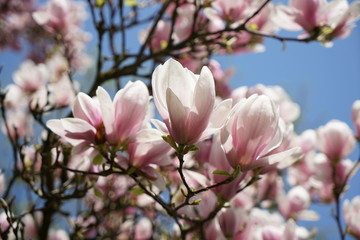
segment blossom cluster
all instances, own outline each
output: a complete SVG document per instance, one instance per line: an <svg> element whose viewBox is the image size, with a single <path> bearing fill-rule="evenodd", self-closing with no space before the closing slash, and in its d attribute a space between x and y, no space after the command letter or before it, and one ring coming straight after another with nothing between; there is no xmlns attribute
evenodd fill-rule
<svg viewBox="0 0 360 240"><path fill-rule="evenodd" d="M335 205L334 215L342 240L347 234L360 239L360 199L345 200L341 211L341 200L349 187L349 181L357 172L360 161L354 162L349 157L360 138L360 99L353 103L351 115L355 131L343 121L332 120L316 129L309 129L299 134L295 132L294 127L301 114L300 108L280 86L243 86L233 90L227 84L235 69L224 70L212 55L263 51L263 39L267 37L285 40L275 35L281 30L302 31L296 41L318 41L328 47L334 39L347 37L360 15L360 2L313 0L290 0L288 5L274 4L270 1L232 0L194 1L145 1L136 5L130 1L87 1L99 39L95 81L88 93L82 91L74 73L89 66L91 60L84 50L90 36L81 29L87 15L85 3L67 0L52 0L38 7L32 0L22 5L18 0L0 3L0 28L9 32L8 38L0 36L0 48L20 49L23 37L32 46L28 57L13 74L13 83L1 91L0 97L3 133L8 137L14 153L13 177L8 177L6 171L0 171L0 237L7 239L102 239L112 237L116 239L198 239L300 240L313 238L318 230L302 227L300 220L317 221L321 216L310 208L312 203ZM125 47L125 32L141 21L137 9L154 4L161 7L154 25L139 33L141 46L138 54L131 55ZM104 35L113 43L116 34L120 35L124 53L116 54L117 46L109 46L110 57L103 55ZM146 59L152 59L154 67L148 75L142 73ZM29 193L28 199L17 199L16 189L26 188ZM114 81L118 89L112 92L106 81ZM110 12L112 23L107 26L106 9ZM107 61L113 61L113 66L105 70ZM137 76L129 80L123 76Z"/></svg>
<svg viewBox="0 0 360 240"><path fill-rule="evenodd" d="M281 30L301 32L297 39L305 41L316 40L327 46L332 46L333 39L346 37L350 34L355 22L360 18L360 1L355 1L350 5L347 0L334 1L302 0L290 0L288 5L266 1L255 1L247 0L239 1L218 0L214 1L203 1L201 12L196 6L195 1L179 1L170 4L166 12L170 19L176 14L175 22L162 19L156 27L153 35L148 34L150 29L141 32L140 37L141 42L145 42L149 38L148 44L152 51L156 52L165 50L169 44L180 45L192 39L195 32L202 36L194 41L191 46L179 49L176 53L177 58L184 66L197 73L202 66L208 62L208 56L212 54L232 54L264 51L263 36L274 36Z"/></svg>

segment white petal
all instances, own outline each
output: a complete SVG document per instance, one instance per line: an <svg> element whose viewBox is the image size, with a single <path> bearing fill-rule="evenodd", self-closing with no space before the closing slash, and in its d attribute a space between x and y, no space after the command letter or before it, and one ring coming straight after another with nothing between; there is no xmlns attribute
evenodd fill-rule
<svg viewBox="0 0 360 240"><path fill-rule="evenodd" d="M116 134L114 127L114 114L115 110L114 109L114 105L108 93L102 87L98 87L96 93L97 96L100 104L100 107L101 111L106 134L107 135L107 139L111 144L115 144L117 143L117 139Z"/></svg>

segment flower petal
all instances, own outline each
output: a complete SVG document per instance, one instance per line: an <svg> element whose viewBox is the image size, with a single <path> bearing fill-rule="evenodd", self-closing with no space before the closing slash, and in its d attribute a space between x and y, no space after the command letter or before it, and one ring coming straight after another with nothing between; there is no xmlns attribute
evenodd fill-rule
<svg viewBox="0 0 360 240"><path fill-rule="evenodd" d="M117 136L116 133L114 126L114 118L115 120L114 111L114 105L108 93L102 87L98 87L96 93L97 96L100 104L100 107L101 111L106 134L107 135L107 139L110 144L117 144L118 142Z"/></svg>

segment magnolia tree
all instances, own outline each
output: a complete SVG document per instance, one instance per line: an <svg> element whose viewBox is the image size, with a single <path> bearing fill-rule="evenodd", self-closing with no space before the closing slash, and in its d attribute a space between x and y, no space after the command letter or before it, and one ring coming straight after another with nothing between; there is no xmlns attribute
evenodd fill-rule
<svg viewBox="0 0 360 240"><path fill-rule="evenodd" d="M333 120L318 129L294 133L294 123L300 115L299 105L293 102L281 87L259 85L232 90L227 83L233 70L224 70L214 56L222 54L239 54L262 51L264 39L271 38L284 42L317 42L330 47L334 39L347 38L360 14L360 1L291 0L285 5L267 0L189 0L167 1L146 0L140 1L90 0L86 1L54 0L38 3L34 1L2 0L0 4L0 47L27 52L27 58L13 74L13 83L1 89L2 130L10 143L12 154L4 155L2 161L9 161L8 168L2 169L0 176L1 205L0 216L0 234L2 239L244 239L268 240L310 239L316 236L316 230L301 227L298 220L316 220L321 216L308 208L315 202L329 205L328 215L336 222L339 240L351 236L360 239L360 196L344 201L349 180L356 172L360 159L347 160L360 136L360 100L353 103L352 114L355 132L344 122ZM90 35L81 28L88 14L95 30L93 36L97 43L97 54L90 56L85 51ZM95 77L82 84L77 83L78 72L93 68ZM282 37L288 31L298 31L299 37ZM116 92L106 87L109 82L115 83ZM25 192L27 197L19 197L19 192Z"/></svg>

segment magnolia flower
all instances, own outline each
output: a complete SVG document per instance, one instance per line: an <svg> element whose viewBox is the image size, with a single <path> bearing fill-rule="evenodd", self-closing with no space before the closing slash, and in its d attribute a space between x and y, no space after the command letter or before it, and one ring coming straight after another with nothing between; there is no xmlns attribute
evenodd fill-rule
<svg viewBox="0 0 360 240"><path fill-rule="evenodd" d="M262 94L266 95L275 103L279 106L279 111L280 117L287 123L295 122L294 121L299 118L300 114L300 108L298 104L294 103L282 87L278 86L267 86L260 84L258 84L252 87L246 87L246 86L238 88L232 91L231 96L234 102L240 101L240 99L249 97L253 94Z"/></svg>
<svg viewBox="0 0 360 240"><path fill-rule="evenodd" d="M86 12L83 3L79 2L73 2L68 0L58 1L52 0L47 3L41 10L35 11L32 15L36 23L45 27L49 32L65 31L65 33L69 29L75 26L80 26L83 21L85 20L86 16Z"/></svg>
<svg viewBox="0 0 360 240"><path fill-rule="evenodd" d="M223 234L228 238L234 237L243 230L246 225L246 221L248 220L248 217L245 210L240 208L235 208L234 206L230 206L230 208L224 209L219 213L218 221L219 221L220 228Z"/></svg>
<svg viewBox="0 0 360 240"><path fill-rule="evenodd" d="M310 239L312 235L304 228L297 226L295 221L292 218L285 222L282 218L278 213L271 213L263 209L253 208L250 213L249 219L245 229L242 233L242 238L237 239L248 239L253 240L257 239L268 240L287 240Z"/></svg>
<svg viewBox="0 0 360 240"><path fill-rule="evenodd" d="M170 146L165 142L163 140L161 136L161 132L156 129L150 128L146 128L138 132L128 143L129 148L127 151L129 157L128 160L123 158L119 159L120 164L124 164L123 168L127 169L130 166L134 167L138 170L138 174L145 176L150 179L157 179L159 174L151 165L155 164L160 166L169 165L172 163L167 153L170 151Z"/></svg>
<svg viewBox="0 0 360 240"><path fill-rule="evenodd" d="M26 92L30 92L30 93L35 91L42 87L46 83L48 76L48 71L45 65L44 64L40 64L36 65L31 60L27 60L21 64L20 69L13 74L14 81L22 90Z"/></svg>
<svg viewBox="0 0 360 240"><path fill-rule="evenodd" d="M152 36L150 44L150 47L154 52L159 51L167 47L168 42L169 40L171 28L171 24L168 22L161 20L160 20L156 26L155 32ZM148 36L150 29L151 28L144 30L139 33L139 39L142 44L145 43L146 39Z"/></svg>
<svg viewBox="0 0 360 240"><path fill-rule="evenodd" d="M3 132L8 134L9 137L14 140L17 138L23 138L31 135L33 130L32 126L33 122L33 117L28 113L20 109L20 110L11 111L7 112L6 117L7 128L5 122L2 123L1 128Z"/></svg>
<svg viewBox="0 0 360 240"><path fill-rule="evenodd" d="M98 101L94 99L83 93L79 93L77 96L72 110L74 118L66 118L58 120L49 120L46 124L48 128L74 146L89 146L93 144L105 143L104 126Z"/></svg>
<svg viewBox="0 0 360 240"><path fill-rule="evenodd" d="M332 120L324 126L322 126L317 130L318 142L318 146L319 150L326 154L329 159L335 161L339 160L344 158L351 153L354 148L355 144L355 139L353 135L352 131L346 123L336 120Z"/></svg>
<svg viewBox="0 0 360 240"><path fill-rule="evenodd" d="M360 17L360 1L354 1L350 6L347 0L335 0L330 2L323 0L289 0L289 7L281 6L277 8L278 12L277 19L274 20L284 29L297 31L303 29L311 36L315 36L319 41L326 42L330 41L335 38L343 38L349 35L354 25L353 23Z"/></svg>
<svg viewBox="0 0 360 240"><path fill-rule="evenodd" d="M311 202L311 198L309 193L303 186L298 186L291 188L287 195L282 191L278 192L277 201L279 203L278 207L280 212L286 219L292 218L313 219L317 219L317 215L313 212L307 211L308 207L309 207Z"/></svg>
<svg viewBox="0 0 360 240"><path fill-rule="evenodd" d="M357 100L353 103L352 108L352 120L355 127L355 130L356 136L359 140L360 138L360 100Z"/></svg>
<svg viewBox="0 0 360 240"><path fill-rule="evenodd" d="M153 123L164 132L169 134L177 143L190 145L206 138L219 129L223 124L231 107L231 100L221 102L214 110L215 100L215 89L213 76L207 67L202 68L200 75L196 75L187 69L182 67L177 61L170 59L155 69L152 79L152 86L155 104L165 124L153 119Z"/></svg>
<svg viewBox="0 0 360 240"><path fill-rule="evenodd" d="M107 143L114 145L120 144L133 135L143 126L143 122L147 113L149 97L147 87L140 81L130 82L116 94L113 101L108 94L103 88L98 87L97 92L97 99L94 99L83 93L79 93L76 99L72 111L75 118L68 118L57 120L49 120L46 125L54 132L76 147L80 148L95 145Z"/></svg>
<svg viewBox="0 0 360 240"><path fill-rule="evenodd" d="M348 231L349 233L357 238L360 238L360 196L355 196L357 197L353 198L351 202L349 200L345 200L343 208L343 212L345 223L346 221Z"/></svg>
<svg viewBox="0 0 360 240"><path fill-rule="evenodd" d="M225 126L221 131L222 144L229 162L234 169L239 165L242 170L248 170L260 167L265 167L278 162L286 158L290 159L292 154L296 153L298 149L294 148L273 154L271 152L280 146L283 140L283 135L279 123L279 114L278 109L268 96L254 94L248 98L240 100L238 104L235 105Z"/></svg>

